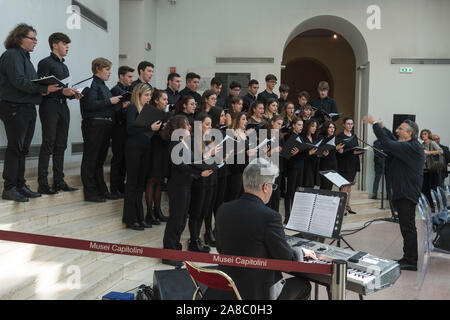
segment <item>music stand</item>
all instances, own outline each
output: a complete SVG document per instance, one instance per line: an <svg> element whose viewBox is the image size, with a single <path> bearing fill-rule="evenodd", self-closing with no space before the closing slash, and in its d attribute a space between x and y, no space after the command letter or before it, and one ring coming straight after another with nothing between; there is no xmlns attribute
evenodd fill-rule
<svg viewBox="0 0 450 320"><path fill-rule="evenodd" d="M286 229L300 232L305 239L304 235L332 239L340 244L341 239L351 248L351 247L340 234L347 200L347 193L343 192L305 188L299 187L296 192L316 195L314 202L312 206L312 211L309 217L304 216L300 216L301 220L309 221L309 226L300 223L296 225L296 221L291 220L299 217L299 213L294 211L295 207L295 197L289 221L286 227ZM319 212L315 210L319 205L316 206L317 199L317 195L330 197L329 200L333 202L333 199L339 198L339 203L335 211L325 211L323 210ZM329 224L326 232L319 232L312 227L312 221L316 219L320 219L319 215L326 219L323 221L333 222L333 225ZM326 218L322 216L326 214Z"/></svg>

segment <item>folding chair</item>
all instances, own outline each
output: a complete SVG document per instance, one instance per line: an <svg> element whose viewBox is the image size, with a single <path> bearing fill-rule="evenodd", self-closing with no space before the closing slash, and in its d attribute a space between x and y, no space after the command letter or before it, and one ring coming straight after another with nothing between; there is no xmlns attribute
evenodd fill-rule
<svg viewBox="0 0 450 320"><path fill-rule="evenodd" d="M192 300L196 300L198 294L203 298L204 294L201 290L199 283L200 283L208 287L220 290L233 291L235 294L238 300L242 300L239 292L233 280L225 273L221 271L208 269L197 266L191 262L184 262L194 284L196 288Z"/></svg>
<svg viewBox="0 0 450 320"><path fill-rule="evenodd" d="M423 254L419 254L420 263L421 267L417 275L416 285L417 289L416 299L418 299L424 282L429 262L431 258L437 258L450 259L450 252L438 249L434 247L433 242L435 235L433 229L433 223L432 218L433 214L429 203L425 195L421 194L421 196L419 199L418 207L423 224L424 228L423 245Z"/></svg>

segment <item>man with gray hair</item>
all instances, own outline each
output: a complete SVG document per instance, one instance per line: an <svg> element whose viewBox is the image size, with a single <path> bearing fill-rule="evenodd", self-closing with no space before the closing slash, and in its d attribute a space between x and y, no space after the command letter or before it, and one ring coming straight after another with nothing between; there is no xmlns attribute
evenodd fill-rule
<svg viewBox="0 0 450 320"><path fill-rule="evenodd" d="M421 194L423 180L424 160L424 149L417 139L418 135L419 129L416 123L410 120L406 120L397 128L398 141L392 139L386 132L380 119L376 121L373 116L369 115L364 118L365 123L373 125L374 133L381 142L383 146L383 150L392 156L389 171L391 172L392 194L392 199L394 207L398 213L400 229L404 242L403 250L405 255L398 261L400 265L401 270L407 270L416 271L418 256L417 233L415 222L415 209Z"/></svg>
<svg viewBox="0 0 450 320"><path fill-rule="evenodd" d="M278 167L265 159L255 159L248 165L243 174L243 183L245 192L240 199L223 204L218 211L216 221L216 239L217 249L220 254L295 261L303 261L304 257L317 260L314 252L306 249L293 250L286 241L280 214L265 205L270 200L273 190L278 187L274 182L279 173ZM223 266L219 266L220 270L228 274L234 281L241 295L244 300L267 300L271 299L290 300L309 299L311 287L308 281L299 277L284 279L280 271ZM230 299L233 297L226 291L221 291L209 288L204 299Z"/></svg>

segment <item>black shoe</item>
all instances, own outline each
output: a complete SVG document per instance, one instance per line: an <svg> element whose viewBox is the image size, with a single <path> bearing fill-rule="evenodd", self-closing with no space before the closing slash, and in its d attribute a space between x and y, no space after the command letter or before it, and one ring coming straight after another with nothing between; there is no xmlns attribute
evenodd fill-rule
<svg viewBox="0 0 450 320"><path fill-rule="evenodd" d="M377 196L375 195L374 195L370 197L370 199L377 200Z"/></svg>
<svg viewBox="0 0 450 320"><path fill-rule="evenodd" d="M96 196L92 197L85 197L85 201L90 202L94 202L99 203L106 202L106 199L103 197L99 196Z"/></svg>
<svg viewBox="0 0 450 320"><path fill-rule="evenodd" d="M16 189L24 196L30 198L38 198L42 196L40 193L31 191L27 185L23 185L25 186Z"/></svg>
<svg viewBox="0 0 450 320"><path fill-rule="evenodd" d="M205 246L202 244L200 239L197 239L193 241L190 241L188 249L190 251L206 253L209 253L210 251L210 247L206 246Z"/></svg>
<svg viewBox="0 0 450 320"><path fill-rule="evenodd" d="M161 221L162 222L166 222L168 221L168 217L164 216L164 215L161 210L160 208L155 207L153 210L155 218Z"/></svg>
<svg viewBox="0 0 450 320"><path fill-rule="evenodd" d="M150 208L148 208L147 211L146 219L145 220L148 224L157 225L161 225L161 222L159 221L155 218L153 210Z"/></svg>
<svg viewBox="0 0 450 320"><path fill-rule="evenodd" d="M176 268L174 269L181 269L183 267L183 263L180 261L170 260L166 259L162 259L162 264L173 266Z"/></svg>
<svg viewBox="0 0 450 320"><path fill-rule="evenodd" d="M395 260L393 260L400 264L402 263L406 263L406 260L403 256L401 259Z"/></svg>
<svg viewBox="0 0 450 320"><path fill-rule="evenodd" d="M205 239L205 243L212 247L216 247L216 241L213 231L209 229L208 231L207 229L204 237Z"/></svg>
<svg viewBox="0 0 450 320"><path fill-rule="evenodd" d="M111 195L114 197L116 197L116 199L124 199L124 195L125 197L124 193L123 193L119 191L114 191L116 192L111 192Z"/></svg>
<svg viewBox="0 0 450 320"><path fill-rule="evenodd" d="M2 194L2 199L6 200L10 200L18 202L29 202L29 201L28 197L24 196L23 194L18 191L16 187L14 187L8 190L4 190Z"/></svg>
<svg viewBox="0 0 450 320"><path fill-rule="evenodd" d="M39 185L38 190L39 193L46 195L53 195L58 193L47 184L41 184L43 185Z"/></svg>
<svg viewBox="0 0 450 320"><path fill-rule="evenodd" d="M400 263L400 270L415 271L417 271L417 265L408 264L407 262L404 262Z"/></svg>
<svg viewBox="0 0 450 320"><path fill-rule="evenodd" d="M63 181L61 182L54 183L53 188L56 192L61 191L67 192L71 192L79 190L78 188L69 187L65 181Z"/></svg>
<svg viewBox="0 0 450 320"><path fill-rule="evenodd" d="M143 231L145 228L138 223L133 223L135 224L126 224L126 226L128 229L132 229L138 231Z"/></svg>
<svg viewBox="0 0 450 320"><path fill-rule="evenodd" d="M147 223L146 221L142 221L140 224L142 227L147 228L152 228L152 224Z"/></svg>
<svg viewBox="0 0 450 320"><path fill-rule="evenodd" d="M104 194L106 195L104 195L106 199L111 200L118 200L119 198L116 194L112 194L108 192L106 193Z"/></svg>
<svg viewBox="0 0 450 320"><path fill-rule="evenodd" d="M358 214L352 210L348 210L348 213L351 214Z"/></svg>

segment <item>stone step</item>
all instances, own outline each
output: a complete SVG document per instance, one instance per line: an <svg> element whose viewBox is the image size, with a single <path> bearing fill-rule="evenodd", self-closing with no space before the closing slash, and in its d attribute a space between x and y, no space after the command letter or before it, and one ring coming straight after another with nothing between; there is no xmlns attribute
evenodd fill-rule
<svg viewBox="0 0 450 320"><path fill-rule="evenodd" d="M68 283L67 279L73 275L69 272L72 265L80 270L98 260L104 259L108 262L109 257L122 257L125 267L125 271L129 273L132 270L139 270L150 265L143 258L126 256L121 256L104 253L76 250L57 248L44 247L45 251L41 250L40 254L34 255L30 261L23 262L20 270L15 269L11 270L12 266L8 269L4 267L5 271L16 275L21 269L23 274L34 274L34 277L27 277L21 280L13 278L6 282L2 282L2 287L0 290L0 299L27 299L33 297L36 299L46 299L59 290ZM96 237L96 241L144 246L149 245L149 232L140 232L124 229L103 234Z"/></svg>
<svg viewBox="0 0 450 320"><path fill-rule="evenodd" d="M33 231L60 224L74 221L96 216L100 216L113 210L116 211L123 207L123 200L118 200L114 201L109 201L102 203L78 202L60 205L50 208L42 208L0 217L0 229L5 230L9 230L21 232L33 232Z"/></svg>

